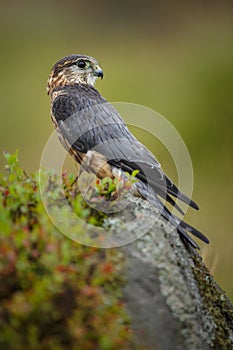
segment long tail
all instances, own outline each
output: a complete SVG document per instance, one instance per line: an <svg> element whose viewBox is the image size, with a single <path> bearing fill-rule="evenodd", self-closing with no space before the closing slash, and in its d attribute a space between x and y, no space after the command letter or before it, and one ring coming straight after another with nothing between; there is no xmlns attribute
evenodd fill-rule
<svg viewBox="0 0 233 350"><path fill-rule="evenodd" d="M189 243L196 249L200 249L199 245L190 237L188 233L190 233L199 239L206 243L210 243L207 237L202 233L198 230L189 224L179 218L170 212L168 208L164 205L155 192L145 184L140 181L135 184L136 185L141 195L149 201L157 208L159 209L162 216L173 225L177 228L177 230L181 237L182 238Z"/></svg>

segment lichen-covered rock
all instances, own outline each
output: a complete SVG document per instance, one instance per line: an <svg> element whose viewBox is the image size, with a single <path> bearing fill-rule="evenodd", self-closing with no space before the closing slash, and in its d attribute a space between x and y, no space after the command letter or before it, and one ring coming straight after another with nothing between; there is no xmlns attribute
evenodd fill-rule
<svg viewBox="0 0 233 350"><path fill-rule="evenodd" d="M233 348L233 308L225 294L213 279L196 250L182 242L176 230L163 220L152 206L141 199L130 199L134 206L127 209L137 214L138 208L143 207L145 217L154 218L154 225L148 232L134 242L122 248L126 260L125 277L127 282L124 288L125 301L131 318L132 325L139 343L147 346L151 349L178 350L206 350L210 349L223 350L229 350ZM144 223L142 219L140 228L143 232ZM116 233L120 224L119 221L116 226ZM124 215L130 215L122 213L122 219L124 223ZM131 226L128 231L131 235Z"/></svg>

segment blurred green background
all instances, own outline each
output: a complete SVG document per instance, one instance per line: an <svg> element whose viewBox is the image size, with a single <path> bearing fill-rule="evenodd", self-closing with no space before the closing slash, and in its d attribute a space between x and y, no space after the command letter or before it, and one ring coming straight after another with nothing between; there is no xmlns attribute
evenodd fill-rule
<svg viewBox="0 0 233 350"><path fill-rule="evenodd" d="M202 246L204 258L217 281L233 300L232 262L233 258L233 217L232 212L233 178L233 4L229 1L177 1L149 1L137 2L128 0L111 2L106 0L90 2L70 0L12 1L1 2L0 21L1 53L0 57L1 69L0 95L1 99L1 152L5 150L12 152L19 147L21 163L28 173L38 169L42 150L53 128L49 114L49 100L46 94L46 82L51 66L60 58L71 53L85 53L97 58L104 70L105 80L97 82L97 88L110 101L131 102L147 106L161 113L175 126L187 145L193 162L195 180L193 197L199 204L201 209L198 213L189 211L187 218L210 238L212 244L207 247ZM135 129L134 131L155 154L171 178L176 178L175 166L166 151L153 138ZM3 169L4 161L1 156L0 164Z"/></svg>

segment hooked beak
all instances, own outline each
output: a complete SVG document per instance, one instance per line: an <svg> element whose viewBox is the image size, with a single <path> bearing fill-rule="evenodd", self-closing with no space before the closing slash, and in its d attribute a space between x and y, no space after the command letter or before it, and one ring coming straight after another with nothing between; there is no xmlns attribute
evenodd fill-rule
<svg viewBox="0 0 233 350"><path fill-rule="evenodd" d="M103 70L98 66L97 65L93 71L93 75L101 78L102 80L103 78Z"/></svg>

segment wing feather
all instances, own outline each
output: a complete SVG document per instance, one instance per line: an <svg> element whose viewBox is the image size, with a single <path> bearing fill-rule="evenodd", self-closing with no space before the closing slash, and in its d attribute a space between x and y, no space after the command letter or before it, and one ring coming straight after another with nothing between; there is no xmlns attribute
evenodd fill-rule
<svg viewBox="0 0 233 350"><path fill-rule="evenodd" d="M129 130L116 109L109 103L92 87L75 84L74 86L64 87L57 91L57 96L54 100L52 106L52 118L56 119L58 132L63 136L67 144L72 148L73 152L85 154L89 151L94 151L97 156L103 157L110 166L116 167L124 171L131 172L136 169L140 170L137 176L139 182L137 183L140 191L140 183L149 185L154 190L154 197L158 203L158 195L172 204L179 211L183 213L181 209L171 196L179 199L197 210L198 208L197 204L180 191L170 179L163 172L161 166L152 153L133 136ZM198 246L188 235L186 230L206 242L209 240L201 233L183 221L179 221L178 232L185 237L196 249ZM176 226L178 219L160 202L159 206L166 209L161 209L162 215ZM76 156L76 160L79 161L84 157Z"/></svg>

